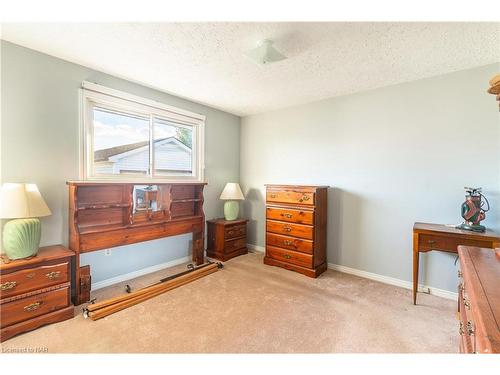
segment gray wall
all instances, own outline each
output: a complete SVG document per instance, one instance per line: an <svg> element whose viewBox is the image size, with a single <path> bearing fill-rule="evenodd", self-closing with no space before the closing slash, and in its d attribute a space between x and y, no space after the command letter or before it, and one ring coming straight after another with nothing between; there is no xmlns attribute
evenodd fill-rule
<svg viewBox="0 0 500 375"><path fill-rule="evenodd" d="M487 66L281 110L242 118L240 180L247 199L244 206L246 215L251 219L249 242L261 246L265 243L264 183L315 184L330 184L328 215L328 262L409 281L412 277L412 227L414 222L457 223L461 222L460 205L464 199L463 186L482 186L493 208L484 224L500 231L500 118L495 97L486 93L489 79L500 70L500 64ZM453 255L433 252L421 257L421 281L433 287L455 291L457 281Z"/></svg>
<svg viewBox="0 0 500 375"><path fill-rule="evenodd" d="M62 243L67 245L68 235L67 217L68 213L66 180L78 179L79 163L78 147L79 107L79 88L82 81L86 80L205 115L206 119L205 140L205 176L209 183L206 189L204 206L207 219L223 216L222 202L217 198L227 181L239 181L239 155L240 121L239 117L105 74L97 71L6 42L1 40L1 82L2 110L1 165L3 182L36 182L53 215L42 219L42 245ZM94 282L188 255L190 235L186 235L116 248L108 258L101 251L81 256L82 264L90 263Z"/></svg>

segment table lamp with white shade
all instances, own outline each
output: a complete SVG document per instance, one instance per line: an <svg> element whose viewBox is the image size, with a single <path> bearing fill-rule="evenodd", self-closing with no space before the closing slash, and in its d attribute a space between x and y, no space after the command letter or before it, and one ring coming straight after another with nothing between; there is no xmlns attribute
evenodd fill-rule
<svg viewBox="0 0 500 375"><path fill-rule="evenodd" d="M14 219L9 221L4 225L3 234L3 249L9 259L20 259L32 256L36 254L38 250L41 236L41 225L39 217L51 215L51 212L44 200L35 184L26 183L6 183L2 185L0 196L0 218L5 219Z"/></svg>
<svg viewBox="0 0 500 375"><path fill-rule="evenodd" d="M244 196L238 183L227 183L220 197L221 200L225 200L224 209L224 215L226 220L234 220L238 218L239 210L239 204L238 200L244 200Z"/></svg>

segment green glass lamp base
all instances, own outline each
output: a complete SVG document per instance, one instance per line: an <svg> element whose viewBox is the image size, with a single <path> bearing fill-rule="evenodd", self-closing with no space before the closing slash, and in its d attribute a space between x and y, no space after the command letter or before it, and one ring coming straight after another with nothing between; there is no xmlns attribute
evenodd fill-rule
<svg viewBox="0 0 500 375"><path fill-rule="evenodd" d="M473 231L476 232L485 232L486 228L482 225L478 224L471 224L463 223L457 226L458 229Z"/></svg>
<svg viewBox="0 0 500 375"><path fill-rule="evenodd" d="M237 201L233 201L229 200L224 203L224 212L225 220L232 221L230 220L235 220L238 218L239 210L239 202Z"/></svg>
<svg viewBox="0 0 500 375"><path fill-rule="evenodd" d="M26 258L35 255L38 251L41 235L41 224L39 218L28 218L26 219L16 219L8 221L4 226L3 237L3 245L5 253L10 260Z"/></svg>

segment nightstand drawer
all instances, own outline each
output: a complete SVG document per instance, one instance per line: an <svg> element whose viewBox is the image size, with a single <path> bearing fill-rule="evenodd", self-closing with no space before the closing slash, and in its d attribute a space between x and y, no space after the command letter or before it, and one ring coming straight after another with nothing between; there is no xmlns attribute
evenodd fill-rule
<svg viewBox="0 0 500 375"><path fill-rule="evenodd" d="M225 243L225 252L229 252L233 251L237 249L244 248L246 247L246 238L241 238L239 239L227 241Z"/></svg>
<svg viewBox="0 0 500 375"><path fill-rule="evenodd" d="M313 254L313 241L307 240L286 236L269 233L267 233L266 240L266 244L271 246L275 246L292 250L302 252L309 254Z"/></svg>
<svg viewBox="0 0 500 375"><path fill-rule="evenodd" d="M246 224L244 225L238 225L232 226L225 228L225 239L237 238L239 237L246 236Z"/></svg>
<svg viewBox="0 0 500 375"><path fill-rule="evenodd" d="M281 208L267 207L267 219L277 220L290 222L304 224L312 225L313 223L314 212L312 211L305 210L287 209Z"/></svg>
<svg viewBox="0 0 500 375"><path fill-rule="evenodd" d="M309 255L285 249L269 246L267 246L266 251L266 255L274 259L301 266L311 268L313 264L313 259L312 255Z"/></svg>
<svg viewBox="0 0 500 375"><path fill-rule="evenodd" d="M310 192L300 192L289 190L284 190L280 191L266 191L266 198L267 202L275 202L295 204L306 205L314 205L314 193Z"/></svg>
<svg viewBox="0 0 500 375"><path fill-rule="evenodd" d="M292 236L294 236L306 239L313 239L313 227L305 225L282 222L277 221L267 220L266 227L266 231L270 232Z"/></svg>
<svg viewBox="0 0 500 375"><path fill-rule="evenodd" d="M9 325L27 320L69 306L70 290L68 285L59 289L53 290L24 298L1 304L1 327L9 326Z"/></svg>
<svg viewBox="0 0 500 375"><path fill-rule="evenodd" d="M5 274L0 277L0 294L1 298L17 295L25 292L43 288L54 285L63 283L69 281L69 263L67 262L57 264L40 266L40 267L24 269L19 271L13 272L9 274Z"/></svg>

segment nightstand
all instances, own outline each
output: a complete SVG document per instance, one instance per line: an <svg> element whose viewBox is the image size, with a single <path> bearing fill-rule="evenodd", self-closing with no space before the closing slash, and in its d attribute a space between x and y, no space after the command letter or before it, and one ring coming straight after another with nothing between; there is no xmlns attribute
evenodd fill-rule
<svg viewBox="0 0 500 375"><path fill-rule="evenodd" d="M0 284L1 336L0 341L4 341L20 333L35 329L43 325L68 319L74 317L74 308L70 301L71 295L71 261L74 254L71 250L59 245L40 248L36 256L24 259L14 260L7 263L3 261L0 265Z"/></svg>
<svg viewBox="0 0 500 375"><path fill-rule="evenodd" d="M207 220L207 256L222 261L226 261L234 257L249 253L246 244L246 227L248 220L246 219L240 219L228 221L224 219Z"/></svg>

